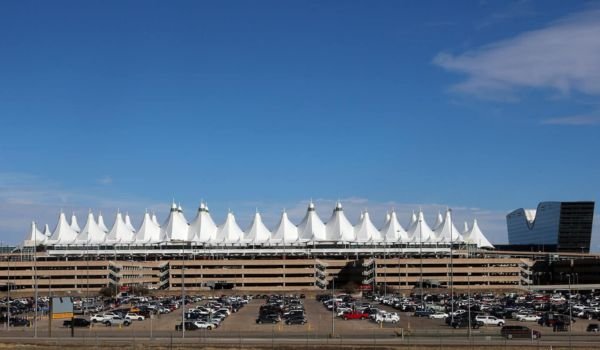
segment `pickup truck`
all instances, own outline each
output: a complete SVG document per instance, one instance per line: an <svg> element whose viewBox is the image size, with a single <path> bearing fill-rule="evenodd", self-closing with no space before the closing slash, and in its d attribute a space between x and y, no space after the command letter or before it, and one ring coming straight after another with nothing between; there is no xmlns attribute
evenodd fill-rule
<svg viewBox="0 0 600 350"><path fill-rule="evenodd" d="M355 319L359 319L363 320L369 318L369 314L368 313L358 312L354 311L356 312L348 312L343 314L342 317L344 320Z"/></svg>

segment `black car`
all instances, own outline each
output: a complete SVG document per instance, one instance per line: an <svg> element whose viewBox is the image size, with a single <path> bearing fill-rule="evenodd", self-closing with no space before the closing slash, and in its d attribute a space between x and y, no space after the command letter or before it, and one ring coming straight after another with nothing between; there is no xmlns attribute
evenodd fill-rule
<svg viewBox="0 0 600 350"><path fill-rule="evenodd" d="M460 317L458 318L454 318L454 321L451 321L450 326L456 329L459 328L465 328L469 327L469 318ZM477 329L484 325L482 321L471 320L470 324L472 329Z"/></svg>
<svg viewBox="0 0 600 350"><path fill-rule="evenodd" d="M192 322L187 322L187 320L184 324L185 330L189 331L196 330L199 328ZM182 331L182 327L181 323L177 324L176 323L175 330L178 331Z"/></svg>
<svg viewBox="0 0 600 350"><path fill-rule="evenodd" d="M298 316L287 319L285 323L288 325L292 325L297 324L304 325L307 321L308 320L304 317L296 317Z"/></svg>
<svg viewBox="0 0 600 350"><path fill-rule="evenodd" d="M63 326L66 327L89 327L90 323L91 322L87 320L82 318L75 318L71 320L66 320L63 322Z"/></svg>
<svg viewBox="0 0 600 350"><path fill-rule="evenodd" d="M13 318L10 318L9 326L16 327L22 326L29 327L30 325L30 321L27 320L22 318L17 317Z"/></svg>
<svg viewBox="0 0 600 350"><path fill-rule="evenodd" d="M279 322L279 318L275 317L271 315L259 315L259 316L256 320L256 322L257 324L268 323L274 324L278 322Z"/></svg>
<svg viewBox="0 0 600 350"><path fill-rule="evenodd" d="M430 309L417 309L414 313L415 314L412 316L418 317L429 317L430 315L436 313L432 310Z"/></svg>
<svg viewBox="0 0 600 350"><path fill-rule="evenodd" d="M599 324L595 323L592 323L588 325L586 331L589 332L593 332L597 333L600 332L600 328Z"/></svg>

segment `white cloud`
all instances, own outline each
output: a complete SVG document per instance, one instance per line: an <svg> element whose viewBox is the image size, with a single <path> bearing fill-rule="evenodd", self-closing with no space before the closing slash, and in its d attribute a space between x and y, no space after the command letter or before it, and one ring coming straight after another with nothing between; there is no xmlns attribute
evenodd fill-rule
<svg viewBox="0 0 600 350"><path fill-rule="evenodd" d="M546 119L541 122L542 124L553 125L570 125L574 126L591 125L600 125L600 115L575 115L573 116L559 117Z"/></svg>
<svg viewBox="0 0 600 350"><path fill-rule="evenodd" d="M453 86L452 90L481 97L500 99L516 99L516 88L527 88L550 89L566 94L574 91L595 96L600 95L600 31L600 9L593 9L588 11L571 15L553 23L542 29L523 33L515 37L487 45L461 54L439 53L432 62L447 70L466 74L466 80Z"/></svg>
<svg viewBox="0 0 600 350"><path fill-rule="evenodd" d="M98 179L98 183L102 185L108 185L112 184L113 180L112 177L108 176L101 177L103 178Z"/></svg>

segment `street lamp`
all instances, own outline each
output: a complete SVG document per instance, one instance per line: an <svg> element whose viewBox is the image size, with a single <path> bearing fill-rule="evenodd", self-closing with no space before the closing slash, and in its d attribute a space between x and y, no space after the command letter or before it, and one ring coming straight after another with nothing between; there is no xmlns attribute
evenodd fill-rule
<svg viewBox="0 0 600 350"><path fill-rule="evenodd" d="M469 269L467 274L468 290L468 324L469 332L468 330L469 342L471 339L471 301L470 286L471 266L469 266Z"/></svg>
<svg viewBox="0 0 600 350"><path fill-rule="evenodd" d="M336 276L332 275L332 292L331 296L332 304L332 331L331 336L333 339L335 332L335 308L336 304L335 295L335 282Z"/></svg>

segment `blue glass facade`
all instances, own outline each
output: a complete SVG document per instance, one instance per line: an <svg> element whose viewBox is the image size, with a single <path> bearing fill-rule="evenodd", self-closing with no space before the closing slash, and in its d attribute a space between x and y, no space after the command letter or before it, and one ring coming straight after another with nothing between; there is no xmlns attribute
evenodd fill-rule
<svg viewBox="0 0 600 350"><path fill-rule="evenodd" d="M535 210L517 209L507 215L507 224L509 244L514 245L555 246L558 251L566 251L589 252L594 210L594 202L541 202Z"/></svg>

